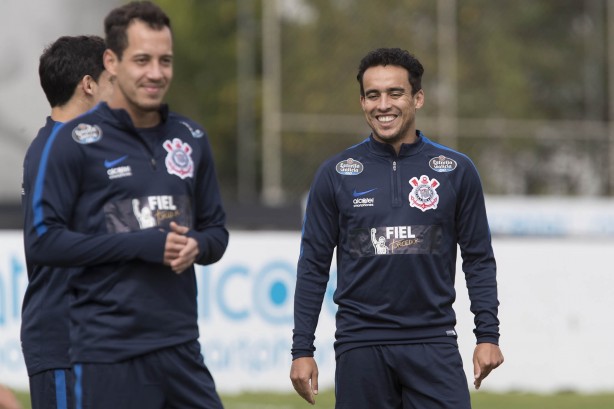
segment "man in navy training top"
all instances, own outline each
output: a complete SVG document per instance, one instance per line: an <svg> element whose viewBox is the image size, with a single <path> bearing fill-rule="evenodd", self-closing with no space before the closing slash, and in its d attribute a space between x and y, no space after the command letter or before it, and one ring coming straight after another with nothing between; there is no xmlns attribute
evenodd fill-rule
<svg viewBox="0 0 614 409"><path fill-rule="evenodd" d="M104 66L113 78L113 96L90 112L64 125L49 143L37 179L34 218L38 237L28 247L36 263L82 265L83 269L70 275L70 356L75 376L75 408L222 408L213 379L205 365L198 340L195 264L210 264L220 260L229 241L224 212L207 135L201 126L190 119L171 112L163 102L173 76L173 42L169 18L159 7L148 1L130 3L112 10L104 20L107 49L104 54Z"/></svg>
<svg viewBox="0 0 614 409"><path fill-rule="evenodd" d="M68 293L66 282L68 270L33 264L27 256L28 286L23 300L21 336L22 348L29 377L32 409L58 409L73 408L72 399L73 378L68 355L69 344ZM102 58L106 47L103 39L96 36L63 36L47 47L40 57L39 66L40 83L51 107L51 113L28 149L24 161L22 189L22 206L24 214L24 237L34 235L31 203L33 187L45 145L50 136L63 123L91 109L102 99L108 99L112 91L109 73L105 71Z"/></svg>
<svg viewBox="0 0 614 409"><path fill-rule="evenodd" d="M313 404L318 390L318 370L314 357L314 335L327 284L333 251L337 251L337 288L333 299L338 305L335 340L336 365L335 384L337 409L394 409L470 408L470 395L457 344L456 321L453 306L457 243L460 247L471 306L475 319L474 386L479 388L483 379L504 360L498 345L499 331L496 269L481 184L476 168L467 156L429 140L416 128L415 115L425 102L421 82L424 67L409 52L396 48L381 48L368 53L360 62L357 79L360 85L360 101L366 120L372 131L369 138L324 162L318 171L311 187L304 222L295 293L291 378L294 388L304 399Z"/></svg>

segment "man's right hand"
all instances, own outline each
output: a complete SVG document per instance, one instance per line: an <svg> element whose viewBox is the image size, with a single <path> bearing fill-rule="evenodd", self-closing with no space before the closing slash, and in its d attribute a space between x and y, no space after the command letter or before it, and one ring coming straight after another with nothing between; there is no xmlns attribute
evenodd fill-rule
<svg viewBox="0 0 614 409"><path fill-rule="evenodd" d="M290 376L293 386L299 395L312 405L315 404L315 397L318 393L318 368L315 359L312 357L301 357L292 361Z"/></svg>
<svg viewBox="0 0 614 409"><path fill-rule="evenodd" d="M167 234L164 252L164 257L163 261L164 265L171 266L171 262L178 258L180 253L188 243L188 237L184 235L172 231Z"/></svg>

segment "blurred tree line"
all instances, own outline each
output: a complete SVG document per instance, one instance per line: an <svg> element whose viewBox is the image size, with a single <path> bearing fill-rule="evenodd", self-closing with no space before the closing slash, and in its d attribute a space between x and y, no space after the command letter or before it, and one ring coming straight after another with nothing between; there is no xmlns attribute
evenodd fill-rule
<svg viewBox="0 0 614 409"><path fill-rule="evenodd" d="M356 72L359 61L369 50L379 47L401 47L415 54L425 66L423 85L427 102L418 115L417 126L430 138L468 154L479 168L487 194L612 196L613 143L608 82L608 0L380 0L280 0L279 5L279 30L281 142L281 181L284 203L299 203L319 165L325 158L369 136L360 108ZM265 18L266 0L154 0L171 15L175 39L175 75L168 99L172 109L199 120L210 134L225 200L259 202L262 188L263 70L266 40L262 34L271 22ZM248 195L240 195L241 178L247 177ZM249 145L250 158L239 154L243 144ZM241 174L241 164L249 163L248 171Z"/></svg>

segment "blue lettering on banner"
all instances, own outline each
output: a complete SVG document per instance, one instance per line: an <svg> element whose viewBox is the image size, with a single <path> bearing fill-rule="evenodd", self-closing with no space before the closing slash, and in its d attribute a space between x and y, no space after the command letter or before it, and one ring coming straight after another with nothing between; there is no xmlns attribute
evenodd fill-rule
<svg viewBox="0 0 614 409"><path fill-rule="evenodd" d="M291 340L287 337L270 339L246 338L235 339L229 342L220 340L201 341L201 346L206 365L213 372L234 372L232 371L255 373L283 368L284 371L290 367L292 358L290 353L291 347ZM334 365L335 360L334 351L331 347L334 341L331 336L331 339L323 339L316 343L316 350L314 354L320 368L330 365Z"/></svg>
<svg viewBox="0 0 614 409"><path fill-rule="evenodd" d="M274 369L280 367L289 368L291 362L290 345L287 339L280 339L270 340L241 338L230 341L213 340L202 344L202 350L208 367L213 371L245 370L249 372L259 372Z"/></svg>
<svg viewBox="0 0 614 409"><path fill-rule="evenodd" d="M294 288L295 282L295 277L294 268L289 264L285 262L272 262L262 268L256 276L253 288L255 307L261 318L271 324L291 324L293 321L293 306L292 297L288 296Z"/></svg>
<svg viewBox="0 0 614 409"><path fill-rule="evenodd" d="M21 345L18 339L11 338L0 343L0 367L5 373L14 374L24 371L25 366L22 354Z"/></svg>
<svg viewBox="0 0 614 409"><path fill-rule="evenodd" d="M4 325L12 321L17 321L20 319L21 305L27 282L27 277L25 273L25 264L22 257L12 253L10 256L8 275L5 271L0 270L0 325Z"/></svg>
<svg viewBox="0 0 614 409"><path fill-rule="evenodd" d="M253 266L245 264L234 264L221 269L217 265L202 267L198 265L196 271L199 284L198 308L199 319L206 321L212 319L216 316L235 322L240 322L258 318L271 325L281 326L293 324L293 297L296 280L295 266L283 260L272 260L259 269L254 270ZM323 303L323 313L327 313L333 318L338 308L334 303L333 298L336 287L336 269L330 271L330 277ZM252 288L247 297L238 296L236 291L231 290L237 287Z"/></svg>
<svg viewBox="0 0 614 409"><path fill-rule="evenodd" d="M249 270L244 266L235 266L226 270L226 274L221 277L218 283L218 291L217 291L219 302L219 306L222 313L227 317L233 320L240 321L245 319L248 317L248 313L247 309L237 310L233 310L226 301L223 296L224 292L223 291L230 279L235 275L246 276L249 274Z"/></svg>
<svg viewBox="0 0 614 409"><path fill-rule="evenodd" d="M4 325L6 320L5 315L6 317L6 309L5 305L8 300L8 298L5 294L5 290L1 272L0 273L0 326Z"/></svg>
<svg viewBox="0 0 614 409"><path fill-rule="evenodd" d="M254 325L272 330L244 337L241 332L227 337L202 338L204 357L214 370L227 371L243 370L252 373L285 370L290 366L291 328L293 323L294 291L296 280L296 265L283 257L270 257L261 263L247 262L222 263L209 266L196 266L196 276L198 283L198 306L199 322L206 330L208 321L225 325L236 325L235 329ZM15 250L6 249L0 260L0 375L6 379L6 374L22 374L27 381L19 337L21 306L28 281L23 254ZM334 319L337 308L333 301L336 284L336 269L330 271L330 277L324 298L321 315ZM334 330L318 339L321 345L316 352L320 365L334 364L333 337Z"/></svg>
<svg viewBox="0 0 614 409"><path fill-rule="evenodd" d="M21 315L21 306L27 283L27 277L23 255L11 250L5 252L0 260L0 373L9 374L13 377L20 373L25 374L25 367L19 337L19 331Z"/></svg>

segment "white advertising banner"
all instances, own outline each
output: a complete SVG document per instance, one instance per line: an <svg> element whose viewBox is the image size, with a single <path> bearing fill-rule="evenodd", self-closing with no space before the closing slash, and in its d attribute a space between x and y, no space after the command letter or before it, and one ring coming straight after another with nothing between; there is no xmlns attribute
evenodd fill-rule
<svg viewBox="0 0 614 409"><path fill-rule="evenodd" d="M201 342L206 363L214 376L219 390L227 392L235 392L249 390L269 390L288 391L291 386L289 378L293 321L293 297L300 242L300 233L275 233L271 232L239 233L231 232L230 243L226 253L220 262L198 271ZM336 307L332 300L336 279L333 272L325 298L316 335L316 357L320 371L322 385L332 386L334 378L334 316Z"/></svg>
<svg viewBox="0 0 614 409"><path fill-rule="evenodd" d="M610 375L614 362L611 341L614 337L614 300L612 293L614 282L611 265L614 240L605 238L541 238L495 237L493 244L497 258L501 329L501 347L507 361L483 383L482 390L553 392L563 390L589 392L614 390L614 378ZM292 391L289 375L295 269L300 243L300 232L236 232L231 232L229 248L221 261L211 266L197 269L199 316L203 353L220 392L227 393L246 391ZM22 248L22 232L0 232L0 382L18 389L27 389L28 382L19 342L20 311L27 280ZM333 265L316 335L316 356L320 373L320 389L333 388L335 362L333 349L335 305L332 300L336 279ZM469 382L472 384L473 322L459 260L456 279L457 299L455 305L458 321L459 346Z"/></svg>
<svg viewBox="0 0 614 409"><path fill-rule="evenodd" d="M220 390L224 392L236 392L248 390L287 390L290 386L289 375L293 320L293 297L300 240L300 233L266 232L249 233L231 232L230 244L222 261L207 267L197 266L199 323L204 356ZM27 389L28 382L19 339L21 306L27 282L21 231L0 232L0 382L19 389ZM322 385L332 385L334 373L334 353L332 349L334 338L334 314L336 309L332 299L332 286L326 294L319 325L316 357L321 371ZM332 277L331 286L337 281Z"/></svg>

